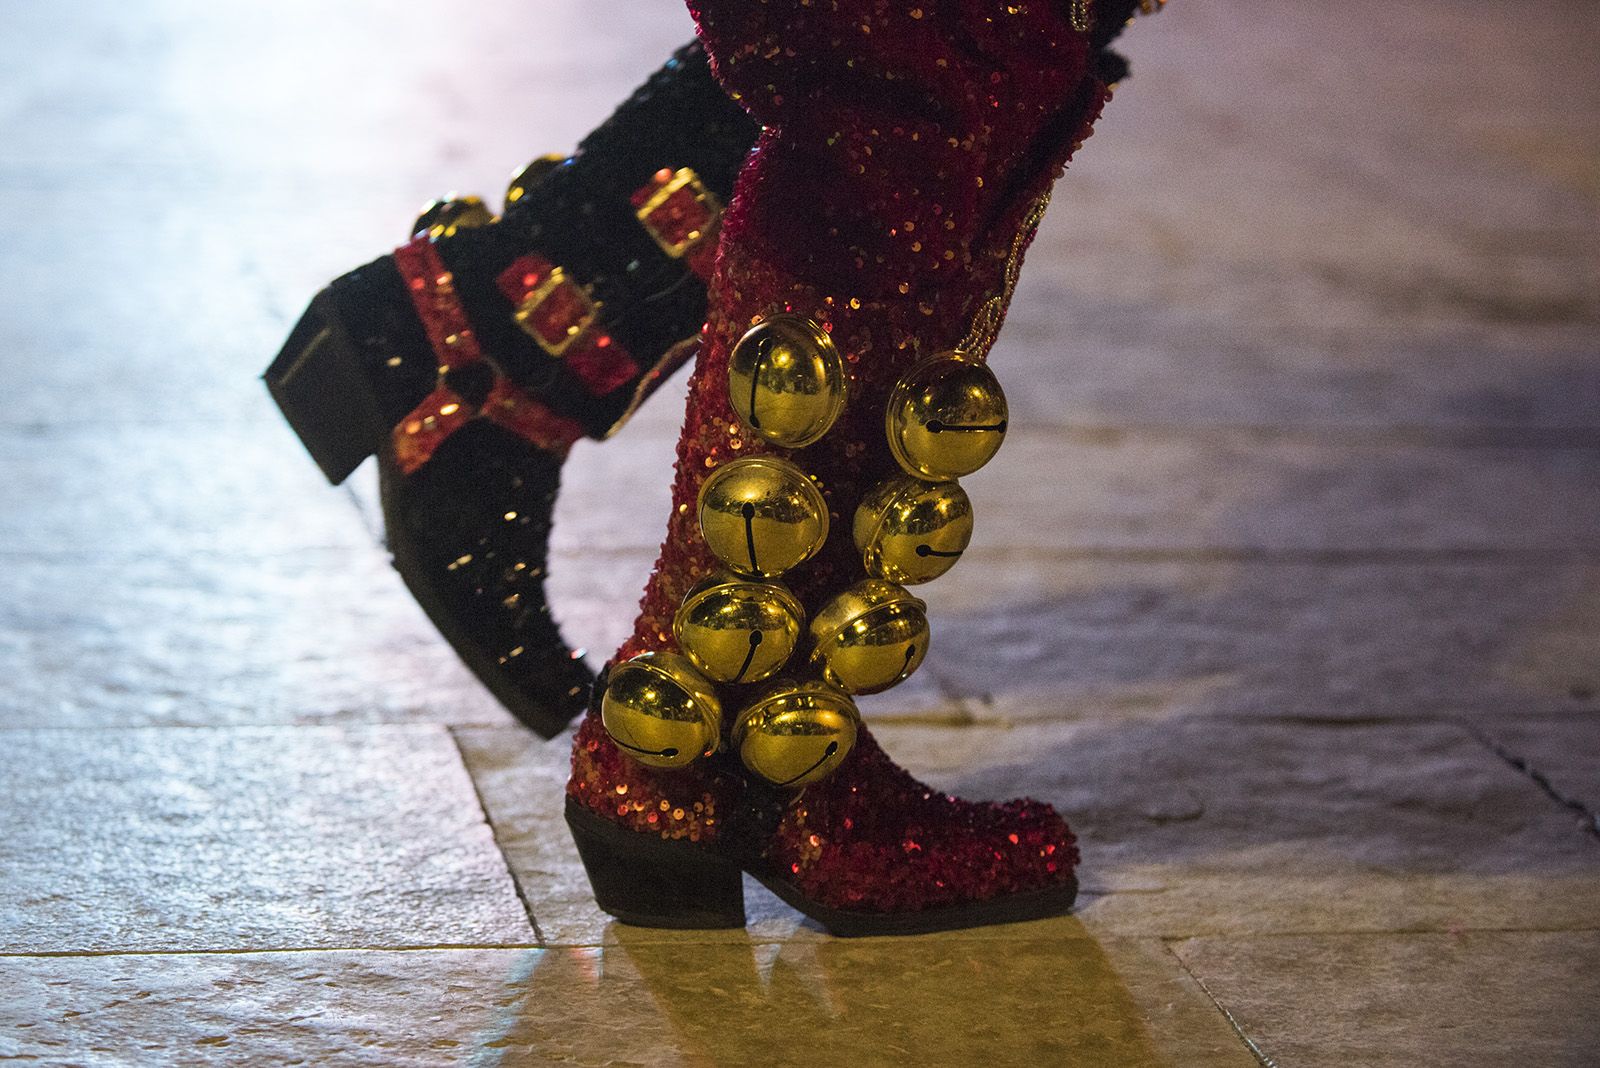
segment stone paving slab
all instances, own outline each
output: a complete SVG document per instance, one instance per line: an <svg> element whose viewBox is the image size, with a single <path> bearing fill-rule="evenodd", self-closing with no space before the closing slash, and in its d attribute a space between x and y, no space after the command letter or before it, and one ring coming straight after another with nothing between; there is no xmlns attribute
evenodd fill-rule
<svg viewBox="0 0 1600 1068"><path fill-rule="evenodd" d="M107 562L101 559L32 561L0 569L0 675L9 680L0 698L0 727L202 726L415 721L509 725L511 718L469 673L416 605L381 549L373 545L361 550L325 550L269 556L208 553ZM359 517L348 507L347 524L358 529Z"/></svg>
<svg viewBox="0 0 1600 1068"><path fill-rule="evenodd" d="M1486 83L1447 48L1416 50L1405 33L1391 40L1371 5L1332 16L1285 4L1269 18L1235 2L1202 13L1176 9L1136 27L1125 43L1138 68L1063 188L1036 252L999 363L1058 363L1066 340L1073 373L1044 375L1018 398L1057 413L1057 378L1087 399L1067 411L1133 421L1332 421L1469 422L1569 424L1598 387L1570 328L1561 342L1533 304L1574 305L1577 325L1591 333L1596 313L1591 164L1582 149L1597 93L1582 58L1596 35L1577 7L1536 21L1488 6L1472 16L1524 61ZM118 307L145 329L98 331L161 358L159 347L140 344L195 316L216 320L212 348L232 341L220 327L244 310L249 335L264 292L283 318L323 279L389 244L414 204L448 186L490 185L533 152L571 144L689 31L681 9L600 0L586 5L485 3L445 41L425 31L434 13L355 3L332 16L314 4L284 4L249 27L172 2L130 16L104 3L83 13L103 29L97 48L59 29L41 5L11 5L4 14L15 53L5 97L8 156L0 181L25 182L55 225L7 243L12 294L35 278L50 288L8 308L8 327L47 294L57 307L78 304L55 262L94 263L126 284L97 290L93 311L50 332L64 350ZM1388 108L1383 124L1352 120L1370 85L1400 83L1426 100L1449 101L1470 89L1475 115L1443 126L1432 109ZM1285 80L1249 41L1313 41L1327 36L1368 38L1341 59ZM1407 21L1450 41L1459 17L1451 4L1410 6ZM117 161L117 185L80 163L86 150ZM1250 124L1225 120L1241 95L1253 101ZM561 92L560 109L508 105ZM153 39L162 18L181 18L184 33ZM90 189L102 213L72 211ZM359 65L382 62L385 76L364 81ZM271 93L218 91L230 84L273 87ZM282 77L281 55L297 56L294 78ZM75 363L55 359L37 369L47 376ZM165 269L148 279L137 268L155 260ZM1433 332L1437 343L1418 352L1419 333ZM1194 76L1217 63L1227 79ZM629 35L603 30L626 16Z"/></svg>
<svg viewBox="0 0 1600 1068"><path fill-rule="evenodd" d="M134 163L134 177L188 168L187 181L201 184L215 175L238 181L236 195L246 200L255 188L336 171L367 182L421 182L416 200L474 175L499 178L541 151L569 144L694 31L682 4L636 5L623 0L548 3L536 9L506 0L490 0L475 7L470 18L429 3L398 10L377 1L344 5L334 12L312 0L290 0L267 12L243 13L207 8L185 0L155 0L137 14L106 0L91 0L80 9L80 20L98 33L66 33L47 3L17 3L5 8L0 57L17 76L8 80L0 114L22 133L8 157L11 172L66 175L105 184L104 172L83 173L86 149ZM17 111L20 104L51 105L44 119ZM64 129L83 140L64 143L51 135ZM625 16L629 33L614 32Z"/></svg>
<svg viewBox="0 0 1600 1068"><path fill-rule="evenodd" d="M1359 549L1364 552L1593 549L1593 529L1578 516L1590 482L1584 473L1600 462L1600 454L1589 451L1420 448L1398 445L1369 447L1256 439L1249 435L1149 435L1129 431L1091 440L1016 433L1004 462L968 480L979 522L974 541L980 546L1052 549L1111 547L1157 550L1206 547L1309 552Z"/></svg>
<svg viewBox="0 0 1600 1068"><path fill-rule="evenodd" d="M692 1066L854 1064L1113 1064L1139 1068L1246 1068L1257 1063L1210 1001L1158 940L1092 940L1083 934L1046 942L945 945L935 939L877 940L820 944L684 946L637 943L621 929L601 947L531 950L364 952L101 958L0 958L9 996L0 1003L0 1057L61 1059L84 1065L122 1065L133 1057L190 1064L281 1063L419 1065L450 1063Z"/></svg>
<svg viewBox="0 0 1600 1068"><path fill-rule="evenodd" d="M270 423L242 430L217 425L41 428L0 431L0 479L14 500L28 501L28 507L0 513L0 547L5 553L78 558L89 552L100 557L142 555L176 557L193 552L287 553L312 548L370 546L372 536L351 519L347 502L329 488L285 425Z"/></svg>
<svg viewBox="0 0 1600 1068"><path fill-rule="evenodd" d="M1485 747L1470 729L1454 723L1303 723L1216 718L953 733L935 749L926 733L908 750L902 735L884 733L889 752L918 754L938 785L966 797L1025 792L1057 804L1079 831L1087 896L1078 913L1092 929L1124 936L1479 929L1590 928L1600 891L1600 843L1532 781Z"/></svg>
<svg viewBox="0 0 1600 1068"><path fill-rule="evenodd" d="M1600 449L1453 448L1264 440L1251 434L1162 435L1110 432L1102 440L1082 441L1024 430L1013 435L997 462L965 482L976 512L976 544L1057 548L1110 545L1151 549L1224 546L1274 550L1451 551L1592 551L1600 547L1600 530L1593 521L1600 490Z"/></svg>
<svg viewBox="0 0 1600 1068"><path fill-rule="evenodd" d="M1593 323L1582 326L1572 338L1522 326L1430 337L1322 338L1300 319L1301 335L1259 337L1260 320L1243 316L1219 321L1211 308L1189 309L1096 292L1077 278L1055 281L1029 272L992 362L1012 391L1013 416L1019 427L1060 428L1250 426L1300 434L1340 434L1381 442L1398 434L1426 440L1593 442L1600 391ZM301 197L261 195L246 215L232 199L186 198L179 202L123 193L112 196L97 227L20 236L0 253L9 284L0 298L0 343L20 357L0 368L0 381L11 400L0 425L103 425L118 421L188 423L197 419L268 420L276 418L257 379L309 297L332 276L376 255L397 241L413 205L358 203L326 223L313 249L286 222L305 209ZM671 387L639 416L641 423L666 434L677 430L683 406ZM63 261L127 280L87 302L74 278L59 271ZM1059 253L1091 272L1113 272L1119 250L1073 247ZM71 215L81 190L35 194L36 210ZM120 216L153 217L136 243L112 223ZM153 260L171 265L159 278L143 270Z"/></svg>
<svg viewBox="0 0 1600 1068"><path fill-rule="evenodd" d="M1600 192L1599 139L1592 120L1600 95L1590 59L1600 43L1600 30L1583 0L1567 0L1538 8L1431 0L1395 10L1375 0L1333 6L1295 3L1264 10L1239 0L1172 8L1126 37L1135 73L1108 108L1106 119L1068 175L1102 195L1075 230L1093 246L1119 249L1107 273L1093 274L1070 256L1048 257L1087 286L1194 308L1207 304L1260 338L1286 326L1291 333L1395 328L1407 333L1457 323L1593 321L1597 310L1594 197Z"/></svg>
<svg viewBox="0 0 1600 1068"><path fill-rule="evenodd" d="M5 832L0 843L0 952L72 953L289 948L532 944L535 938L449 733L440 727L298 729L24 730L0 732L0 781L5 782Z"/></svg>
<svg viewBox="0 0 1600 1068"><path fill-rule="evenodd" d="M157 0L137 12L99 1L80 8L73 33L46 4L22 2L0 10L0 65L12 75L0 89L0 130L7 144L0 184L50 226L15 228L0 256L8 286L0 296L0 346L30 356L0 366L0 385L11 402L0 423L63 422L97 425L118 419L251 418L267 413L256 378L310 295L330 278L398 244L421 203L456 187L498 198L511 171L539 153L568 150L694 31L682 4L641 5L620 0L538 5L486 0L465 19L431 5L347 4L335 12L303 0L277 5L268 14L206 9L184 0Z"/></svg>
<svg viewBox="0 0 1600 1068"><path fill-rule="evenodd" d="M1590 363L1596 302L1592 157L1582 149L1597 94L1583 58L1595 32L1573 9L1536 21L1491 6L1472 16L1524 61L1486 83L1447 48L1418 50L1369 6L1330 17L1303 5L1281 5L1271 18L1234 2L1203 13L1176 9L1137 27L1125 41L1137 69L1063 188L1034 255L998 365L1051 365L1018 398L1029 412L1124 421L1589 424L1597 385ZM18 53L4 182L33 181L32 195L142 199L87 218L62 204L59 225L21 242L83 235L83 253L13 256L7 275L20 283L53 258L99 263L131 284L96 294L97 316L125 290L132 306L199 304L196 281L234 314L244 264L287 316L322 279L387 245L413 204L447 186L490 183L537 148L569 144L688 30L681 9L602 2L583 6L484 4L444 42L415 28L433 16L356 3L331 16L309 4L282 5L246 35L227 19L200 17L180 4L159 5L136 21L102 4L91 10L118 62L55 29L42 8L16 4L5 12ZM1284 79L1250 42L1312 41L1328 36L1368 38L1340 59ZM1352 120L1373 85L1395 84L1436 103L1471 95L1473 117L1441 125L1435 109L1388 108L1383 124ZM368 62L369 50L413 76L376 78L383 92L352 92L350 62ZM1406 14L1445 41L1458 32L1454 6L1413 4ZM182 270L198 242L236 264L225 276ZM153 250L166 266L164 288L118 268ZM118 187L106 190L99 170L76 166L86 147L118 161ZM152 42L148 28L182 10L184 34ZM218 70L272 94L217 92ZM262 140L263 108L297 119ZM506 107L560 90L562 109ZM631 26L622 38L601 31L609 5ZM284 48L300 60L292 80L273 66ZM1227 121L1239 97L1252 100L1251 123ZM142 222L136 243L111 224L125 217ZM1229 77L1195 77L1211 63ZM57 272L50 295L69 296ZM107 106L136 97L139 110Z"/></svg>
<svg viewBox="0 0 1600 1068"><path fill-rule="evenodd" d="M1514 714L1535 711L1594 713L1600 703L1600 567L1590 564L1543 565L1448 559L1412 562L1101 558L979 551L926 590L935 656L925 666L976 720L1019 721L1036 718L1112 721L1206 714L1339 718ZM876 699L886 715L895 715L892 691Z"/></svg>
<svg viewBox="0 0 1600 1068"><path fill-rule="evenodd" d="M1028 384L1013 399L1022 417L1124 424L1185 421L1313 426L1515 425L1595 426L1597 327L1600 323L1600 135L1593 120L1600 98L1592 57L1600 46L1600 26L1583 0L1539 6L1423 1L1397 10L1376 0L1335 4L1216 2L1173 5L1123 38L1134 69L1059 189L1031 255L995 364Z"/></svg>
<svg viewBox="0 0 1600 1068"><path fill-rule="evenodd" d="M1600 892L1600 845L1529 779L1491 752L1466 729L1451 723L1344 725L1189 719L1162 723L1051 724L1009 729L874 726L887 750L932 785L973 799L1031 795L1059 806L1080 835L1085 893L1077 913L1092 931L1106 936L1181 937L1207 934L1588 927ZM568 758L562 740L542 744L517 731L464 729L458 732L468 766L540 930L550 944L597 944L612 924L596 910L560 813ZM762 941L821 936L810 924L746 880L751 937ZM1060 932L1063 920L943 935L946 939L1011 940ZM637 932L640 940L674 941L673 932Z"/></svg>
<svg viewBox="0 0 1600 1068"><path fill-rule="evenodd" d="M1499 1068L1517 1063L1552 1068L1590 1068L1600 1043L1600 934L1592 931L1501 932L1188 940L1173 947L1190 971L1223 1006L1262 1053L1282 1068L1342 1068L1349 1065L1377 1068L1448 1065L1454 1068Z"/></svg>
<svg viewBox="0 0 1600 1068"><path fill-rule="evenodd" d="M106 434L113 425L163 423L179 426L221 421L278 421L260 377L309 298L336 273L359 265L398 241L408 219L401 218L384 244L361 248L365 233L345 234L355 223L328 224L322 239L334 249L353 248L346 263L324 267L296 228L293 188L279 191L280 204L243 209L222 187L200 193L94 191L98 212L82 214L83 189L58 189L27 195L35 209L67 220L57 227L32 229L7 243L0 256L8 285L0 297L0 342L11 356L0 369L0 386L10 400L0 424L9 428L73 425ZM89 286L86 278L114 280L115 284Z"/></svg>
<svg viewBox="0 0 1600 1068"><path fill-rule="evenodd" d="M240 185L213 174L207 184L178 193L170 189L126 187L87 190L74 183L25 194L34 210L63 219L59 226L27 229L0 248L0 263L9 284L0 295L0 342L17 357L0 366L0 385L12 401L0 415L0 426L66 425L99 429L119 423L189 425L199 423L280 421L260 377L312 296L332 278L388 251L400 242L422 201L365 195L349 176L341 180L340 210L307 229L305 184L285 177L273 186L241 192ZM84 277L115 279L115 284L88 288ZM99 210L85 215L80 205L91 194ZM259 152L272 153L273 142L264 142Z"/></svg>
<svg viewBox="0 0 1600 1068"><path fill-rule="evenodd" d="M979 720L1164 718L1178 713L1296 715L1310 718L1530 712L1590 712L1600 708L1600 570L1590 562L1473 554L1264 553L1235 548L1185 551L993 549L979 546L945 577L917 591L928 601L939 655L905 686L863 702L885 716L946 717L948 722ZM601 659L630 633L638 596L655 558L655 548L597 549L581 544L576 529L597 527L594 503L571 491L558 502L550 597L570 641ZM579 446L569 486L597 477L601 450ZM644 460L665 470L671 460L664 450ZM376 510L375 494L365 494L366 510ZM605 477L639 477L622 469Z"/></svg>
<svg viewBox="0 0 1600 1068"><path fill-rule="evenodd" d="M1397 332L1387 309L1357 323L1319 319L1305 297L1287 310L1261 294L1283 281L1254 273L1184 304L1168 293L1142 294L1139 289L1169 275L1171 263L1139 259L1130 292L1102 292L1106 276L1123 281L1130 241L1123 231L1105 233L1105 247L1091 245L1078 234L1082 215L1047 221L1039 242L1052 238L1060 246L1031 258L990 363L1008 390L1009 410L1019 426L1107 427L1196 426L1272 427L1283 433L1335 435L1372 441L1401 436L1449 441L1453 436L1503 441L1593 439L1600 394L1595 321L1556 326L1493 323L1470 329L1451 318L1426 331ZM1245 312L1218 309L1213 301L1246 294L1264 305ZM1120 217L1108 198L1088 202L1079 211ZM1082 188L1070 174L1061 189L1068 204Z"/></svg>

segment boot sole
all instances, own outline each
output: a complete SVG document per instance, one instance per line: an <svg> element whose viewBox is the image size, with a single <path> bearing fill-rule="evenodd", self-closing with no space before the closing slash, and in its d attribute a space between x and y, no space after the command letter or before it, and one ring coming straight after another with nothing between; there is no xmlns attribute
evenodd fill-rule
<svg viewBox="0 0 1600 1068"><path fill-rule="evenodd" d="M637 926L661 928L733 928L745 926L742 866L704 845L627 831L568 796L564 813L600 908L622 922ZM922 934L1050 918L1068 913L1079 890L1075 876L1057 887L966 904L902 913L879 913L836 909L808 899L798 886L752 870L749 874L791 907L838 937L896 936Z"/></svg>

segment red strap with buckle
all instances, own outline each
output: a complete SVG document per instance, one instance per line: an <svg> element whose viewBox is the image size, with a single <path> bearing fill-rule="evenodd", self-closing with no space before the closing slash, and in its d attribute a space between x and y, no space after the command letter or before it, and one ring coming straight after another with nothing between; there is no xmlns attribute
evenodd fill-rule
<svg viewBox="0 0 1600 1068"><path fill-rule="evenodd" d="M577 379L595 396L604 396L637 377L641 370L624 346L602 328L599 318L600 306L587 291L561 268L535 254L521 256L497 277L498 288L514 306L517 324L550 355L562 359Z"/></svg>
<svg viewBox="0 0 1600 1068"><path fill-rule="evenodd" d="M484 356L455 289L453 278L427 238L419 238L397 250L393 256L439 364L439 380L435 389L394 428L392 439L397 463L404 474L411 474L429 461L443 440L475 418L484 417L547 451L563 454L584 434L581 425L554 412L518 388L495 363ZM471 405L447 385L448 372L482 363L494 372L494 384L481 407Z"/></svg>
<svg viewBox="0 0 1600 1068"><path fill-rule="evenodd" d="M640 222L664 252L675 259L683 259L691 271L708 282L713 268L722 208L716 197L702 182L690 167L675 169L662 168L630 198Z"/></svg>

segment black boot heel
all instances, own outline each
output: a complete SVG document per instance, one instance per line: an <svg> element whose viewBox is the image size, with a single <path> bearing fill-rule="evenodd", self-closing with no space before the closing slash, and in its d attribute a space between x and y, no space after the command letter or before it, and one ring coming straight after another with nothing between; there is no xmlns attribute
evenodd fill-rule
<svg viewBox="0 0 1600 1068"><path fill-rule="evenodd" d="M274 400L328 481L336 486L379 447L391 430L360 363L360 353L344 328L331 288L315 297L263 377Z"/></svg>
<svg viewBox="0 0 1600 1068"><path fill-rule="evenodd" d="M693 929L744 927L742 869L692 843L668 840L623 829L568 798L565 815L600 909L625 923L645 927Z"/></svg>

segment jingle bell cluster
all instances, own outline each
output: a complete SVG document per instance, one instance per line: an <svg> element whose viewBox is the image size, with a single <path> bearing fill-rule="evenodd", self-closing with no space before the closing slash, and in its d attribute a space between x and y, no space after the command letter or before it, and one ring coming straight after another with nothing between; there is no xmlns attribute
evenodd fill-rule
<svg viewBox="0 0 1600 1068"><path fill-rule="evenodd" d="M777 786L796 787L823 779L844 759L855 742L860 716L851 696L885 691L914 673L927 654L929 631L925 603L903 588L940 577L962 556L973 533L972 505L956 479L981 467L997 452L1007 430L1007 406L999 384L983 364L958 351L922 362L907 373L893 391L884 422L891 451L905 473L878 486L859 504L851 531L868 577L827 600L810 620L780 577L813 557L830 532L827 504L813 481L792 460L754 455L722 463L702 483L697 515L704 542L725 569L691 588L673 620L673 634L681 653L645 653L613 668L601 702L602 722L624 752L653 767L678 768L716 751L723 744L723 697L717 688L763 684L734 717L726 737L749 769ZM844 363L830 335L809 318L780 313L752 327L730 353L728 376L731 405L750 432L779 447L799 450L824 438L848 401Z"/></svg>

